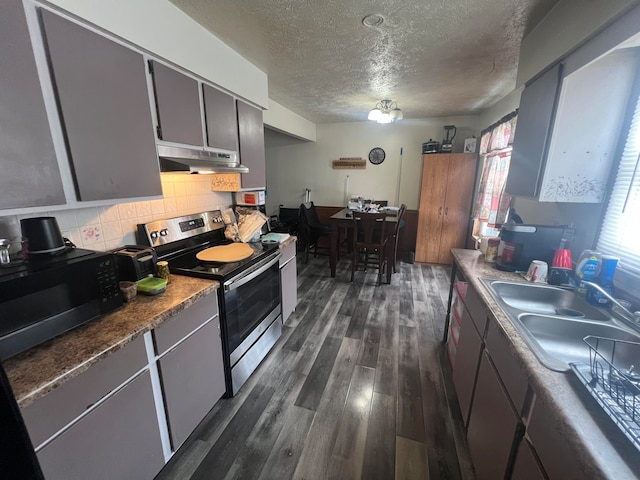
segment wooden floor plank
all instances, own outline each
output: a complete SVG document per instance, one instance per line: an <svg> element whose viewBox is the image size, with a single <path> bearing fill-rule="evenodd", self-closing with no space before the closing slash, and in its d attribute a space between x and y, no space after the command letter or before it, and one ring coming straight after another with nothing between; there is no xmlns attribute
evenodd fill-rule
<svg viewBox="0 0 640 480"><path fill-rule="evenodd" d="M228 480L237 480L249 478L256 472L261 472L283 427L286 416L301 388L305 379L304 375L294 372L290 372L282 380L275 390L273 395L248 438L244 446L237 455L228 473L224 478Z"/></svg>
<svg viewBox="0 0 640 480"><path fill-rule="evenodd" d="M374 369L358 366L354 370L353 377L343 413L339 423L339 428L333 452L333 456L329 478L344 479L360 479L362 467L368 422L371 406L375 373Z"/></svg>
<svg viewBox="0 0 640 480"><path fill-rule="evenodd" d="M333 337L327 337L324 342L309 373L303 386L295 402L295 405L315 411L319 404L342 342L341 340Z"/></svg>
<svg viewBox="0 0 640 480"><path fill-rule="evenodd" d="M396 437L396 463L395 480L429 480L429 473L424 443L411 440L401 437Z"/></svg>
<svg viewBox="0 0 640 480"><path fill-rule="evenodd" d="M339 423L346 401L360 344L357 340L346 338L343 341L330 378L305 443L304 448L293 478L302 480L307 479L321 480L329 477L332 454L339 427Z"/></svg>
<svg viewBox="0 0 640 480"><path fill-rule="evenodd" d="M394 479L395 473L396 435L395 416L396 410L395 397L374 392L369 420L362 472L362 478L369 480L381 480Z"/></svg>
<svg viewBox="0 0 640 480"><path fill-rule="evenodd" d="M378 359L375 378L374 391L380 393L393 396L397 394L398 377L397 373L398 369L397 351L392 349L381 348L379 350Z"/></svg>
<svg viewBox="0 0 640 480"><path fill-rule="evenodd" d="M245 445L247 439L275 391L273 388L257 385L239 409L237 414L231 421L193 474L192 480L208 480L218 475L222 475L229 470L237 455Z"/></svg>
<svg viewBox="0 0 640 480"><path fill-rule="evenodd" d="M351 338L357 339L359 340L363 338L364 329L368 315L371 301L358 300L351 316L351 320L345 336Z"/></svg>
<svg viewBox="0 0 640 480"><path fill-rule="evenodd" d="M310 429L315 416L315 412L293 405L289 412L284 425L262 470L259 477L260 480L283 480L292 478L302 452L304 443ZM256 478L256 474L246 477L249 478Z"/></svg>

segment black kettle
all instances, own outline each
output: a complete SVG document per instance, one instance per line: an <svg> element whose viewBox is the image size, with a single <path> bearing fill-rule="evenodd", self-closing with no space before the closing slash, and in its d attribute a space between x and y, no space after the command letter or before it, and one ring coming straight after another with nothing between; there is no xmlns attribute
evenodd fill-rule
<svg viewBox="0 0 640 480"><path fill-rule="evenodd" d="M63 251L66 247L64 239L62 235L55 217L34 217L32 218L26 218L21 220L21 226L22 236L27 238L29 254L54 254Z"/></svg>

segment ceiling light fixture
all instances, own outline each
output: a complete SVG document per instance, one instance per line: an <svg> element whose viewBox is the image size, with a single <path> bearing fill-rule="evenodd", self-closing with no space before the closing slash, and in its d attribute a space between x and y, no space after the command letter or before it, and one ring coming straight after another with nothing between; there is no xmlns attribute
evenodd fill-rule
<svg viewBox="0 0 640 480"><path fill-rule="evenodd" d="M398 121L403 119L403 114L401 109L397 107L397 104L391 100L384 99L380 101L375 108L370 111L368 115L368 119L380 123L395 123Z"/></svg>

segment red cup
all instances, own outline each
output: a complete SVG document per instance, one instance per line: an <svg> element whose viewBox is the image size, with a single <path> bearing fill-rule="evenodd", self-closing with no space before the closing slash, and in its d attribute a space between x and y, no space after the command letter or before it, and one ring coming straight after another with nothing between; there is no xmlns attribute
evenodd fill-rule
<svg viewBox="0 0 640 480"><path fill-rule="evenodd" d="M572 267L571 253L569 249L560 249L556 250L552 264L552 268L558 268L571 269Z"/></svg>

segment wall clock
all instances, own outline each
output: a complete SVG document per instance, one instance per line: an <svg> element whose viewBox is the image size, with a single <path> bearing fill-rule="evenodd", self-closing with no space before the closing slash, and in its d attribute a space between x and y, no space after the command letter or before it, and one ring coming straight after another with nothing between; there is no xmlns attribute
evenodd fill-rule
<svg viewBox="0 0 640 480"><path fill-rule="evenodd" d="M384 160L386 156L385 152L382 148L378 147L374 147L369 153L369 157L368 157L370 162L375 165L381 164Z"/></svg>

